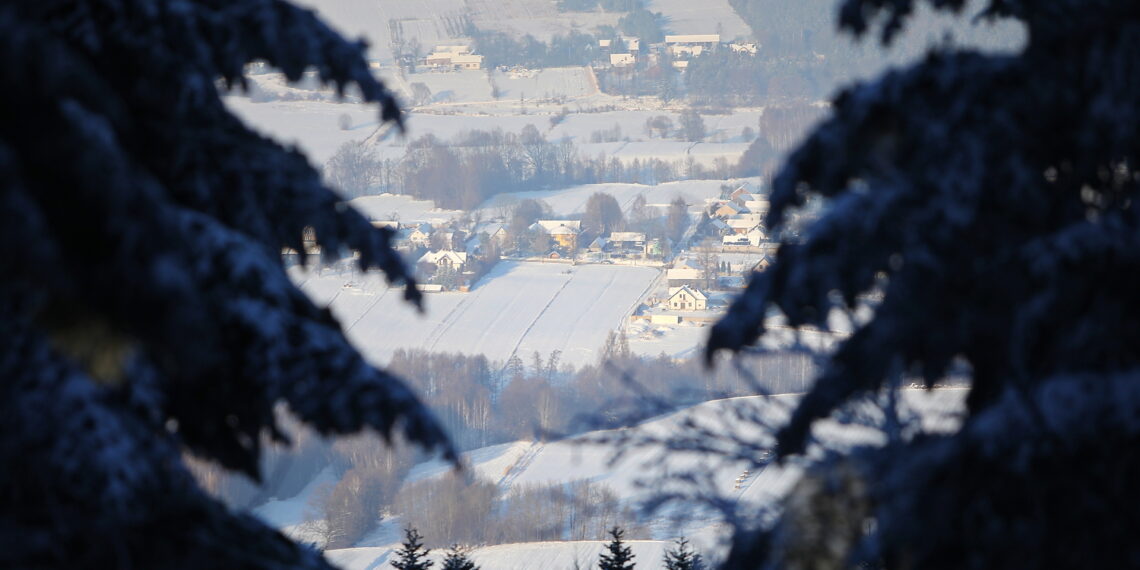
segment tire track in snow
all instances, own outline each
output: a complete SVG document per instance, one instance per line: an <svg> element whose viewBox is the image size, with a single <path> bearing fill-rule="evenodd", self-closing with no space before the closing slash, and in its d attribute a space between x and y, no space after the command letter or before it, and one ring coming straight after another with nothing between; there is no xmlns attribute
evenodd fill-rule
<svg viewBox="0 0 1140 570"><path fill-rule="evenodd" d="M362 320L372 310L376 307L383 298L384 298L392 288L388 288L378 295L377 295L375 299L349 326L344 329L344 332L347 333ZM337 297L340 293L338 290Z"/></svg>
<svg viewBox="0 0 1140 570"><path fill-rule="evenodd" d="M594 313L597 306L601 304L602 300L611 289L617 278L617 272L610 272L609 279L599 294L591 296L592 300L588 308L577 312L577 316L573 320L566 328L566 333L563 339L562 346L558 349L565 355L570 344L569 339L573 337L579 322L588 314ZM593 351L597 348L589 348L585 350ZM578 348L586 348L584 347L575 347Z"/></svg>
<svg viewBox="0 0 1140 570"><path fill-rule="evenodd" d="M533 462L542 451L546 445L535 440L523 455L519 457L504 476L500 480L498 484L501 489L508 489L513 483Z"/></svg>
<svg viewBox="0 0 1140 570"><path fill-rule="evenodd" d="M433 351L436 345L442 337L452 325L452 323L468 309L471 304L471 298L464 298L457 303L441 320L428 336L423 343L429 353Z"/></svg>
<svg viewBox="0 0 1140 570"><path fill-rule="evenodd" d="M517 356L517 352L523 341L533 328L536 322L540 320L557 298L573 279L576 274L572 273L570 277L564 281L557 291L549 298L546 304L543 308L531 321L519 337L505 361L500 373L506 370L506 362L510 362L511 357Z"/></svg>

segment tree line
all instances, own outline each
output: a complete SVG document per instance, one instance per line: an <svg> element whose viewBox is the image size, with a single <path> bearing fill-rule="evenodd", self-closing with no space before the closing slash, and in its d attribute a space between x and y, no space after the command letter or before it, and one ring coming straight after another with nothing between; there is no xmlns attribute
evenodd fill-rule
<svg viewBox="0 0 1140 570"><path fill-rule="evenodd" d="M424 538L415 526L407 526L404 530L404 539L391 564L396 570L427 570L435 563L427 558L431 550L425 546ZM625 541L626 529L614 524L607 532L610 539L597 563L598 570L633 570L636 566L632 550ZM670 548L665 554L662 561L666 570L703 570L707 567L701 554L693 550L688 540L684 536L674 540ZM441 566L442 570L480 570L470 556L471 548L457 543L452 543Z"/></svg>
<svg viewBox="0 0 1140 570"><path fill-rule="evenodd" d="M325 164L325 178L350 198L373 193L387 192L411 195L418 199L430 200L443 208L470 210L494 194L594 183L631 183L654 184L685 179L727 178L731 172L729 163L724 161L710 169L698 164L690 157L670 161L654 158L626 161L602 154L592 157L584 156L570 138L550 141L533 125L526 125L519 134L500 130L466 132L447 142L430 134L409 143L404 157L398 160L378 159L363 141L345 142ZM699 117L690 112L683 118L679 136L690 139L701 136L705 128Z"/></svg>

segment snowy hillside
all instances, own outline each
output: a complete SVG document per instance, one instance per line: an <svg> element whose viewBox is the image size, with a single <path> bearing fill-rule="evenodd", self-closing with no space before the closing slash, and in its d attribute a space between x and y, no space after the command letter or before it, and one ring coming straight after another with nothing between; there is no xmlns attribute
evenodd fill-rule
<svg viewBox="0 0 1140 570"><path fill-rule="evenodd" d="M711 470L716 488L701 490L725 498L738 498L764 504L782 493L783 484L772 486L767 484L786 481L785 468L771 466L740 489L734 489L734 480L744 469L755 468L750 461L725 458L697 452L666 451L663 445L653 444L628 449L617 462L611 457L618 445L604 440L638 439L643 436L662 439L695 431L692 423L719 437L761 442L771 441L771 433L763 426L741 422L738 418L749 415L762 418L765 426L779 426L785 422L800 395L780 395L768 397L743 397L707 402L653 419L635 428L596 432L556 442L521 442L473 451L465 455L477 475L505 487L583 480L605 484L625 500L635 502L648 498L661 489L652 483L669 473L706 469ZM965 389L942 389L931 391L909 389L903 391L902 408L905 415L913 413L927 431L946 431L956 428L966 393ZM830 447L881 441L881 434L872 428L826 421L815 427L815 434ZM440 475L448 469L441 461L418 466L412 473L418 478ZM505 471L501 468L512 456L515 462ZM707 441L707 445L716 446L717 442Z"/></svg>
<svg viewBox="0 0 1140 570"><path fill-rule="evenodd" d="M463 455L474 476L496 484L505 491L535 485L588 481L608 487L629 504L639 503L664 491L676 491L691 497L718 498L748 512L775 507L802 474L798 461L762 467L763 451L755 450L736 457L723 452L741 449L740 441L758 445L760 450L771 444L772 429L785 422L799 395L745 397L707 402L649 420L635 428L594 432L556 442L520 441L474 450ZM669 509L646 521L655 540L632 541L639 568L659 568L662 555L672 538L683 535L692 538L698 549L716 556L727 529L721 514L698 505L685 508L683 521L671 521ZM577 560L584 568L595 562L603 542L581 541L499 545L475 549L473 559L488 569L572 568ZM928 431L943 432L957 428L964 406L965 389L940 389L929 392L910 388L902 392L899 416ZM349 569L382 568L399 544L399 519L389 519L356 547L326 552L332 562ZM303 537L304 510L315 487L330 480L327 470L295 498L272 502L255 510L260 517L294 535ZM814 432L823 445L833 448L884 441L877 428L828 420L817 425ZM416 466L408 476L408 482L443 476L451 467L438 460ZM672 477L687 473L698 475L691 483L682 483ZM694 451L696 444L721 451L716 453ZM663 440L687 437L667 446ZM867 417L876 418L878 413L865 409ZM615 459L616 449L623 449L625 454Z"/></svg>
<svg viewBox="0 0 1140 570"><path fill-rule="evenodd" d="M658 269L647 267L529 263L505 261L498 264L470 293L442 293L428 295L423 316L402 300L402 290L391 290L377 277L349 273L295 273L302 287L318 304L329 306L340 322L344 323L349 339L372 361L383 365L398 348L485 355L490 360L504 362L514 353L525 359L536 351L545 356L559 349L562 362L579 366L595 363L608 333L622 325L645 293L661 275Z"/></svg>

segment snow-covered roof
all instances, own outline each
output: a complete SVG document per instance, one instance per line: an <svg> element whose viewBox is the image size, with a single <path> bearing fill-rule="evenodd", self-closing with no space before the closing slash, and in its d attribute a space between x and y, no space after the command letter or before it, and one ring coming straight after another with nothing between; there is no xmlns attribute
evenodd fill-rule
<svg viewBox="0 0 1140 570"><path fill-rule="evenodd" d="M732 202L725 202L718 204L714 210L716 212L727 211L735 213L740 213L746 211L743 205Z"/></svg>
<svg viewBox="0 0 1140 570"><path fill-rule="evenodd" d="M686 292L695 299L707 301L709 296L695 288L685 285L683 286L669 288L670 295L669 296L669 300L683 292Z"/></svg>
<svg viewBox="0 0 1140 570"><path fill-rule="evenodd" d="M692 43L720 43L720 34L689 34L687 35L665 35L665 44Z"/></svg>
<svg viewBox="0 0 1140 570"><path fill-rule="evenodd" d="M429 252L424 254L418 261L420 263L429 263L438 265L445 259L451 264L457 266L464 264L467 259L467 253L463 252L457 252L450 250L441 250L437 252Z"/></svg>
<svg viewBox="0 0 1140 570"><path fill-rule="evenodd" d="M703 275L703 271L699 268L689 264L688 262L684 262L677 264L674 268L667 270L667 279L700 279Z"/></svg>
<svg viewBox="0 0 1140 570"><path fill-rule="evenodd" d="M535 223L549 234L554 235L569 234L576 234L580 233L580 220L539 220Z"/></svg>

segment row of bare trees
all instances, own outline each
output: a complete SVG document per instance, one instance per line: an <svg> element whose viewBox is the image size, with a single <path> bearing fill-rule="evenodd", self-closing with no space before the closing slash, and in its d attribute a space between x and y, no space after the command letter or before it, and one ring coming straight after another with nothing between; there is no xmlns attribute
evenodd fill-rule
<svg viewBox="0 0 1140 570"><path fill-rule="evenodd" d="M636 524L637 515L606 486L586 481L552 485L527 485L503 489L492 483L451 473L440 477L416 482L405 487L394 505L394 511L400 514L402 523L423 530L429 547L453 544L492 544L560 540L596 540L604 538L608 529L617 524L627 527L638 537L648 537L647 529Z"/></svg>
<svg viewBox="0 0 1140 570"><path fill-rule="evenodd" d="M568 137L555 141L548 140L532 125L528 125L519 133L507 133L500 130L467 132L447 142L428 134L411 142L401 159L381 159L366 141L345 142L325 164L325 179L349 198L371 193L392 192L432 201L441 207L470 210L494 194L592 183L636 183L653 184L686 179L729 178L733 166L723 157L711 167L698 163L691 156L670 160L651 158L626 161L603 154L585 157ZM698 116L688 117L682 127L683 137L701 137L704 127Z"/></svg>

